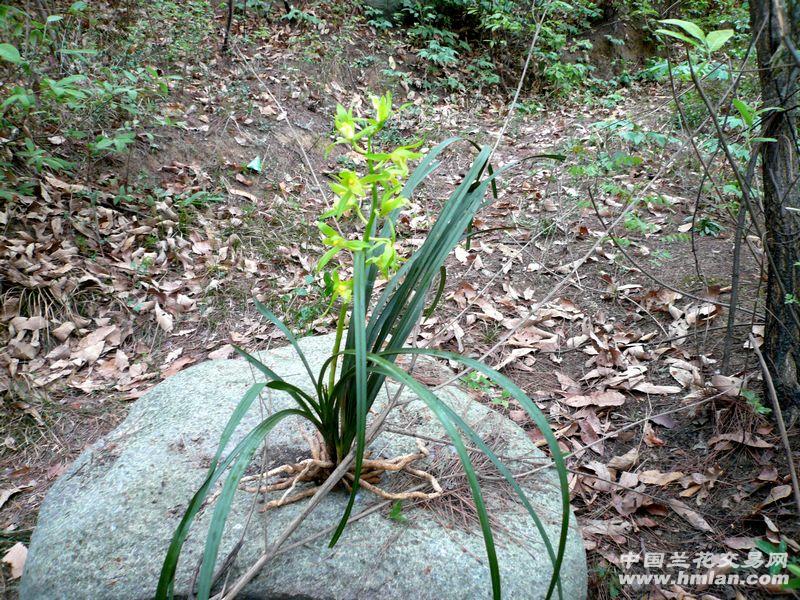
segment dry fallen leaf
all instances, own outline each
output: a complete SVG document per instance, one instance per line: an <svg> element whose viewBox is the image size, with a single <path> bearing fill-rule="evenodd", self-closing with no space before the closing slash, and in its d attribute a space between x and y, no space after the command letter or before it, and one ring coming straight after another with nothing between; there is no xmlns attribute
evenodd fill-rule
<svg viewBox="0 0 800 600"><path fill-rule="evenodd" d="M597 476L588 476L588 484L597 491L606 492L610 491L613 487L612 483L615 479L612 475L607 466L598 461L591 461L584 465L587 468L595 472Z"/></svg>
<svg viewBox="0 0 800 600"><path fill-rule="evenodd" d="M679 515L692 525L695 528L701 531L712 532L712 528L703 517L693 510L686 504L676 499L671 499L669 502L670 507Z"/></svg>
<svg viewBox="0 0 800 600"><path fill-rule="evenodd" d="M580 385L570 377L559 371L555 371L555 374L561 387L562 391L571 394L577 394L580 390Z"/></svg>
<svg viewBox="0 0 800 600"><path fill-rule="evenodd" d="M631 468L638 461L639 455L638 449L634 447L623 455L613 457L608 464L609 467L625 471Z"/></svg>
<svg viewBox="0 0 800 600"><path fill-rule="evenodd" d="M642 381L633 386L631 389L644 393L654 395L667 395L680 393L681 389L679 386L673 386L657 385L644 381Z"/></svg>
<svg viewBox="0 0 800 600"><path fill-rule="evenodd" d="M181 371L185 367L192 363L196 362L197 358L189 356L185 356L178 359L173 362L166 368L161 371L161 376L165 379L174 375Z"/></svg>
<svg viewBox="0 0 800 600"><path fill-rule="evenodd" d="M22 488L16 487L12 487L8 488L0 489L0 509L7 502L10 497L22 491Z"/></svg>
<svg viewBox="0 0 800 600"><path fill-rule="evenodd" d="M599 535L608 537L618 543L624 543L626 540L626 535L633 527L628 520L620 518L596 520L588 520L583 522L582 526L582 530L585 535Z"/></svg>
<svg viewBox="0 0 800 600"><path fill-rule="evenodd" d="M170 332L174 329L174 324L172 316L163 310L160 306L158 302L155 302L154 308L158 325L166 332Z"/></svg>
<svg viewBox="0 0 800 600"><path fill-rule="evenodd" d="M715 445L724 441L730 441L757 448L771 448L774 446L764 440L755 436L748 432L742 431L723 434L715 436L708 440L708 445Z"/></svg>
<svg viewBox="0 0 800 600"><path fill-rule="evenodd" d="M639 473L639 481L646 484L657 485L662 487L671 483L684 477L684 473L680 472L673 472L663 473L657 470L647 470Z"/></svg>
<svg viewBox="0 0 800 600"><path fill-rule="evenodd" d="M639 478L637 474L629 471L623 471L620 475L618 482L620 486L631 489L635 488L639 482Z"/></svg>
<svg viewBox="0 0 800 600"><path fill-rule="evenodd" d="M624 404L625 400L625 396L621 393L615 390L607 390L602 392L593 392L587 395L572 396L563 400L564 403L571 407L580 408L587 406L597 406L601 407L620 406Z"/></svg>
<svg viewBox="0 0 800 600"><path fill-rule="evenodd" d="M665 441L659 438L651 424L648 421L643 428L643 440L647 446L651 447L658 446L665 446Z"/></svg>
<svg viewBox="0 0 800 600"><path fill-rule="evenodd" d="M731 397L735 397L739 396L743 382L741 378L726 376L717 374L712 376L710 381L712 386L725 395Z"/></svg>
<svg viewBox="0 0 800 600"><path fill-rule="evenodd" d="M226 359L230 357L234 352L233 346L229 344L225 344L216 350L213 351L208 354L208 358L212 360L222 359Z"/></svg>
<svg viewBox="0 0 800 600"><path fill-rule="evenodd" d="M21 542L18 542L9 549L7 553L3 556L2 561L10 565L11 574L10 579L17 579L21 577L27 557L28 551L27 547Z"/></svg>
<svg viewBox="0 0 800 600"><path fill-rule="evenodd" d="M791 485L780 485L772 488L767 497L761 504L759 504L757 509L760 509L772 503L789 496L792 492Z"/></svg>
<svg viewBox="0 0 800 600"><path fill-rule="evenodd" d="M723 543L727 546L733 549L738 550L743 550L755 548L755 542L754 538L750 537L729 537L723 539Z"/></svg>

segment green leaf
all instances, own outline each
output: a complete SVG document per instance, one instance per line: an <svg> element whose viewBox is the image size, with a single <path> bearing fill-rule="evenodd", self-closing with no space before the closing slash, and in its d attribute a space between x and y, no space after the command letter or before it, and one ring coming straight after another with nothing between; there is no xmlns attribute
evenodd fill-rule
<svg viewBox="0 0 800 600"><path fill-rule="evenodd" d="M353 276L354 284L350 326L348 334L348 339L351 335L354 341L355 379L355 414L356 450L353 474L354 478L349 499L346 508L338 526L330 542L330 547L334 546L342 534L346 526L354 504L359 485L366 443L367 413L369 408L367 397L367 361L366 316L367 308L365 295L366 287L366 265L364 252L360 250L355 252L353 259Z"/></svg>
<svg viewBox="0 0 800 600"><path fill-rule="evenodd" d="M220 463L220 459L231 437L245 415L265 385L260 383L250 387L235 409L222 433L217 451L211 462L206 479L191 500L179 524L174 533L162 566L156 593L156 599L165 600L173 596L172 587L182 546L188 534L193 520L199 511L212 487L238 454L247 438L238 444L225 460ZM290 409L273 414L267 421L273 424L292 414L301 414L300 410Z"/></svg>
<svg viewBox="0 0 800 600"><path fill-rule="evenodd" d="M283 390L290 394L304 412L304 416L316 427L319 427L319 421L316 415L319 415L319 407L315 400L301 389L287 382L275 372L241 348L234 345L234 350L252 365L266 376L269 382L276 381L286 385Z"/></svg>
<svg viewBox="0 0 800 600"><path fill-rule="evenodd" d="M467 449L448 413L443 402L427 388L407 373L383 357L371 354L369 359L375 363L378 369L391 376L397 381L409 387L428 407L442 425L458 455L469 484L484 539L492 584L493 599L498 600L502 599L499 567L489 518L480 485Z"/></svg>
<svg viewBox="0 0 800 600"><path fill-rule="evenodd" d="M693 37L702 42L706 42L706 37L702 29L692 22L678 19L665 19L658 21L661 23L675 26L680 28Z"/></svg>
<svg viewBox="0 0 800 600"><path fill-rule="evenodd" d="M403 523L407 521L407 517L403 513L403 508L401 500L397 500L393 505L391 509L389 514L389 518L397 522Z"/></svg>
<svg viewBox="0 0 800 600"><path fill-rule="evenodd" d="M8 62L15 64L19 64L23 61L20 54L16 47L8 43L0 43L0 58Z"/></svg>
<svg viewBox="0 0 800 600"><path fill-rule="evenodd" d="M686 42L695 47L699 46L698 42L678 32L670 30L663 29L659 29L655 31L657 33L673 37L681 40Z"/></svg>
<svg viewBox="0 0 800 600"><path fill-rule="evenodd" d="M752 127L754 119L755 112L748 104L741 100L735 97L732 102L737 109L745 123L747 124L748 128Z"/></svg>
<svg viewBox="0 0 800 600"><path fill-rule="evenodd" d="M59 51L63 55L81 55L94 56L100 53L95 49L63 49Z"/></svg>
<svg viewBox="0 0 800 600"><path fill-rule="evenodd" d="M549 598L557 584L561 597L561 584L558 578L565 550L569 524L570 507L569 500L569 487L566 466L557 441L543 413L523 391L508 378L477 360L451 352L429 349L404 348L390 352L400 354L419 354L441 358L459 362L473 369L507 392L522 406L544 437L551 452L553 461L559 478L561 497L562 516L558 552L554 553L549 539L538 517L522 491L507 468L498 460L496 461L491 451L480 439L476 439L459 424L460 428L468 434L473 442L488 456L515 491L533 519L541 535L553 565L553 572L547 596Z"/></svg>
<svg viewBox="0 0 800 600"><path fill-rule="evenodd" d="M760 540L756 540L755 544L758 549L767 554L771 554L776 553L781 551L780 546L774 545L767 541L762 539L758 539Z"/></svg>
<svg viewBox="0 0 800 600"><path fill-rule="evenodd" d="M706 38L706 44L710 52L714 52L718 50L734 35L734 31L731 29L727 29L723 30L717 30L709 33Z"/></svg>
<svg viewBox="0 0 800 600"><path fill-rule="evenodd" d="M257 156L247 164L247 168L253 171L258 173L262 173L263 166L261 156Z"/></svg>
<svg viewBox="0 0 800 600"><path fill-rule="evenodd" d="M278 327L290 343L300 358L305 369L309 376L311 382L315 382L315 376L307 360L305 355L299 346L295 336L282 321L263 304L256 299L254 299L255 306L259 312L271 322Z"/></svg>
<svg viewBox="0 0 800 600"><path fill-rule="evenodd" d="M207 600L210 595L216 561L225 524L231 508L232 502L240 481L254 455L272 429L285 418L292 415L303 415L299 410L290 409L277 412L264 420L249 433L231 454L235 460L216 503L206 540L201 570L197 580L198 590L197 595L200 600Z"/></svg>
<svg viewBox="0 0 800 600"><path fill-rule="evenodd" d="M430 304L423 312L423 318L428 319L433 314L441 299L445 290L447 275L446 267L443 264L440 268L439 281L434 297Z"/></svg>

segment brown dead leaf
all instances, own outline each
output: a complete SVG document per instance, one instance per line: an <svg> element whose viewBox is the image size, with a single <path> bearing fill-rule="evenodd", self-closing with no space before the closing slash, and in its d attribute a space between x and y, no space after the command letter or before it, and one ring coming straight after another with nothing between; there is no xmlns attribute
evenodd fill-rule
<svg viewBox="0 0 800 600"><path fill-rule="evenodd" d="M659 446L664 446L665 442L660 438L658 436L650 423L649 422L645 424L643 431L643 439L646 445L650 447Z"/></svg>
<svg viewBox="0 0 800 600"><path fill-rule="evenodd" d="M595 472L596 476L588 476L588 485L598 491L603 492L608 492L613 488L612 483L615 479L606 465L598 461L590 461L583 466Z"/></svg>
<svg viewBox="0 0 800 600"><path fill-rule="evenodd" d="M668 358L667 362L670 374L683 388L692 389L702 386L702 378L698 368L694 365L681 359L675 358Z"/></svg>
<svg viewBox="0 0 800 600"><path fill-rule="evenodd" d="M172 331L174 327L173 317L169 314L163 310L158 302L155 302L154 309L155 313L157 322L159 326L163 330L168 333Z"/></svg>
<svg viewBox="0 0 800 600"><path fill-rule="evenodd" d="M598 535L608 537L617 543L621 544L626 542L626 534L632 529L633 525L626 519L618 518L613 519L595 520L587 520L582 523L582 530L585 535Z"/></svg>
<svg viewBox="0 0 800 600"><path fill-rule="evenodd" d="M21 542L18 542L10 548L2 558L2 562L7 563L10 567L11 572L10 576L11 580L20 578L22 575L27 557L28 551L27 547Z"/></svg>
<svg viewBox="0 0 800 600"><path fill-rule="evenodd" d="M696 529L702 531L711 532L713 529L702 516L693 510L686 504L676 499L671 499L669 502L669 506L679 515L692 525Z"/></svg>
<svg viewBox="0 0 800 600"><path fill-rule="evenodd" d="M778 480L778 471L774 466L770 465L763 468L756 478L762 481L773 481L773 482Z"/></svg>
<svg viewBox="0 0 800 600"><path fill-rule="evenodd" d="M755 539L751 537L729 537L723 539L723 543L727 546L733 549L738 550L743 550L755 548Z"/></svg>
<svg viewBox="0 0 800 600"><path fill-rule="evenodd" d="M679 386L674 386L656 385L646 381L642 381L634 385L631 389L644 393L654 395L667 395L680 393L681 389Z"/></svg>
<svg viewBox="0 0 800 600"><path fill-rule="evenodd" d="M515 348L500 362L493 367L497 370L501 370L508 365L512 363L522 363L518 359L530 354L535 351L535 348ZM529 360L535 360L534 358Z"/></svg>
<svg viewBox="0 0 800 600"><path fill-rule="evenodd" d="M233 346L229 344L226 344L208 354L208 358L212 360L225 359L229 358L234 352Z"/></svg>
<svg viewBox="0 0 800 600"><path fill-rule="evenodd" d="M743 382L741 378L735 377L731 377L718 374L712 376L710 381L712 386L724 395L730 397L735 397L739 396Z"/></svg>
<svg viewBox="0 0 800 600"><path fill-rule="evenodd" d="M477 306L482 310L482 314L488 318L496 321L501 322L506 318L504 316L489 300L479 297L473 300L473 304Z"/></svg>
<svg viewBox="0 0 800 600"><path fill-rule="evenodd" d="M559 371L555 371L555 375L563 392L570 394L577 394L580 392L581 386L575 381L571 378L565 374Z"/></svg>
<svg viewBox="0 0 800 600"><path fill-rule="evenodd" d="M258 203L258 197L251 193L244 190L240 190L235 188L229 188L228 191L230 194L244 198L254 203Z"/></svg>
<svg viewBox="0 0 800 600"><path fill-rule="evenodd" d="M657 470L649 470L638 473L639 479L642 483L664 487L675 481L684 477L684 473L680 472L668 472L664 473Z"/></svg>
<svg viewBox="0 0 800 600"><path fill-rule="evenodd" d="M757 510L758 510L770 504L787 497L792 493L791 485L780 485L772 488L764 501L758 505Z"/></svg>
<svg viewBox="0 0 800 600"><path fill-rule="evenodd" d="M639 458L638 448L634 447L623 455L612 457L608 464L609 467L621 470L627 470L636 464Z"/></svg>
<svg viewBox="0 0 800 600"><path fill-rule="evenodd" d="M75 324L69 321L66 321L53 330L52 333L57 339L61 341L65 341L76 328Z"/></svg>
<svg viewBox="0 0 800 600"><path fill-rule="evenodd" d="M755 448L772 448L773 445L760 438L754 436L749 432L739 431L730 433L722 434L715 436L708 440L708 445L715 445L725 441L729 441L738 443Z"/></svg>
<svg viewBox="0 0 800 600"><path fill-rule="evenodd" d="M609 407L614 406L622 406L625 402L625 396L621 393L615 390L607 390L600 392L593 392L587 395L572 396L563 400L564 403L571 407L580 408L587 406Z"/></svg>
<svg viewBox="0 0 800 600"><path fill-rule="evenodd" d="M14 495L22 491L22 488L16 487L11 487L9 488L0 489L0 509L2 509L3 505Z"/></svg>
<svg viewBox="0 0 800 600"><path fill-rule="evenodd" d="M197 361L197 358L189 356L185 356L178 359L173 362L166 368L161 371L161 375L165 379L181 371L185 367Z"/></svg>

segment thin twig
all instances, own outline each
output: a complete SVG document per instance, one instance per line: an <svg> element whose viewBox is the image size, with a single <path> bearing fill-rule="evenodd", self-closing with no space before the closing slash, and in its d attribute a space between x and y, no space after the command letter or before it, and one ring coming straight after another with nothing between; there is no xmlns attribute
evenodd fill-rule
<svg viewBox="0 0 800 600"><path fill-rule="evenodd" d="M702 399L692 403L662 412L656 415L650 415L619 428L613 432L606 434L574 451L562 455L565 459L614 437L625 431L646 423L658 417L664 416L699 406L713 400L726 394L727 390ZM546 469L555 467L552 463L529 470L513 474L514 479L529 476Z"/></svg>
<svg viewBox="0 0 800 600"><path fill-rule="evenodd" d="M792 486L797 509L798 516L800 516L800 484L798 484L798 475L795 466L791 447L782 413L781 408L770 372L763 356L753 335L749 334L749 339L760 364L763 376L766 383L779 431L785 450L789 467Z"/></svg>

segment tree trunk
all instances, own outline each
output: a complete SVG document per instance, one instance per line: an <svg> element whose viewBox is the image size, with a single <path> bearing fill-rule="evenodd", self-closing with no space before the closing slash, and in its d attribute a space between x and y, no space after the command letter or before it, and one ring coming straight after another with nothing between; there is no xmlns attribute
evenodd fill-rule
<svg viewBox="0 0 800 600"><path fill-rule="evenodd" d="M800 0L750 0L751 31L754 36L761 32L756 44L762 94L763 106L784 108L767 115L763 125L762 136L778 140L765 143L761 154L768 276L765 337L763 349L782 407L796 413L800 408L800 316L800 275L800 192L798 159L797 104L799 99L798 76L800 72L800 56L792 53L790 46L797 48L800 37Z"/></svg>
<svg viewBox="0 0 800 600"><path fill-rule="evenodd" d="M233 21L234 9L234 0L228 0L227 13L227 18L223 44L221 50L223 53L227 51L229 46L229 39L231 31Z"/></svg>

